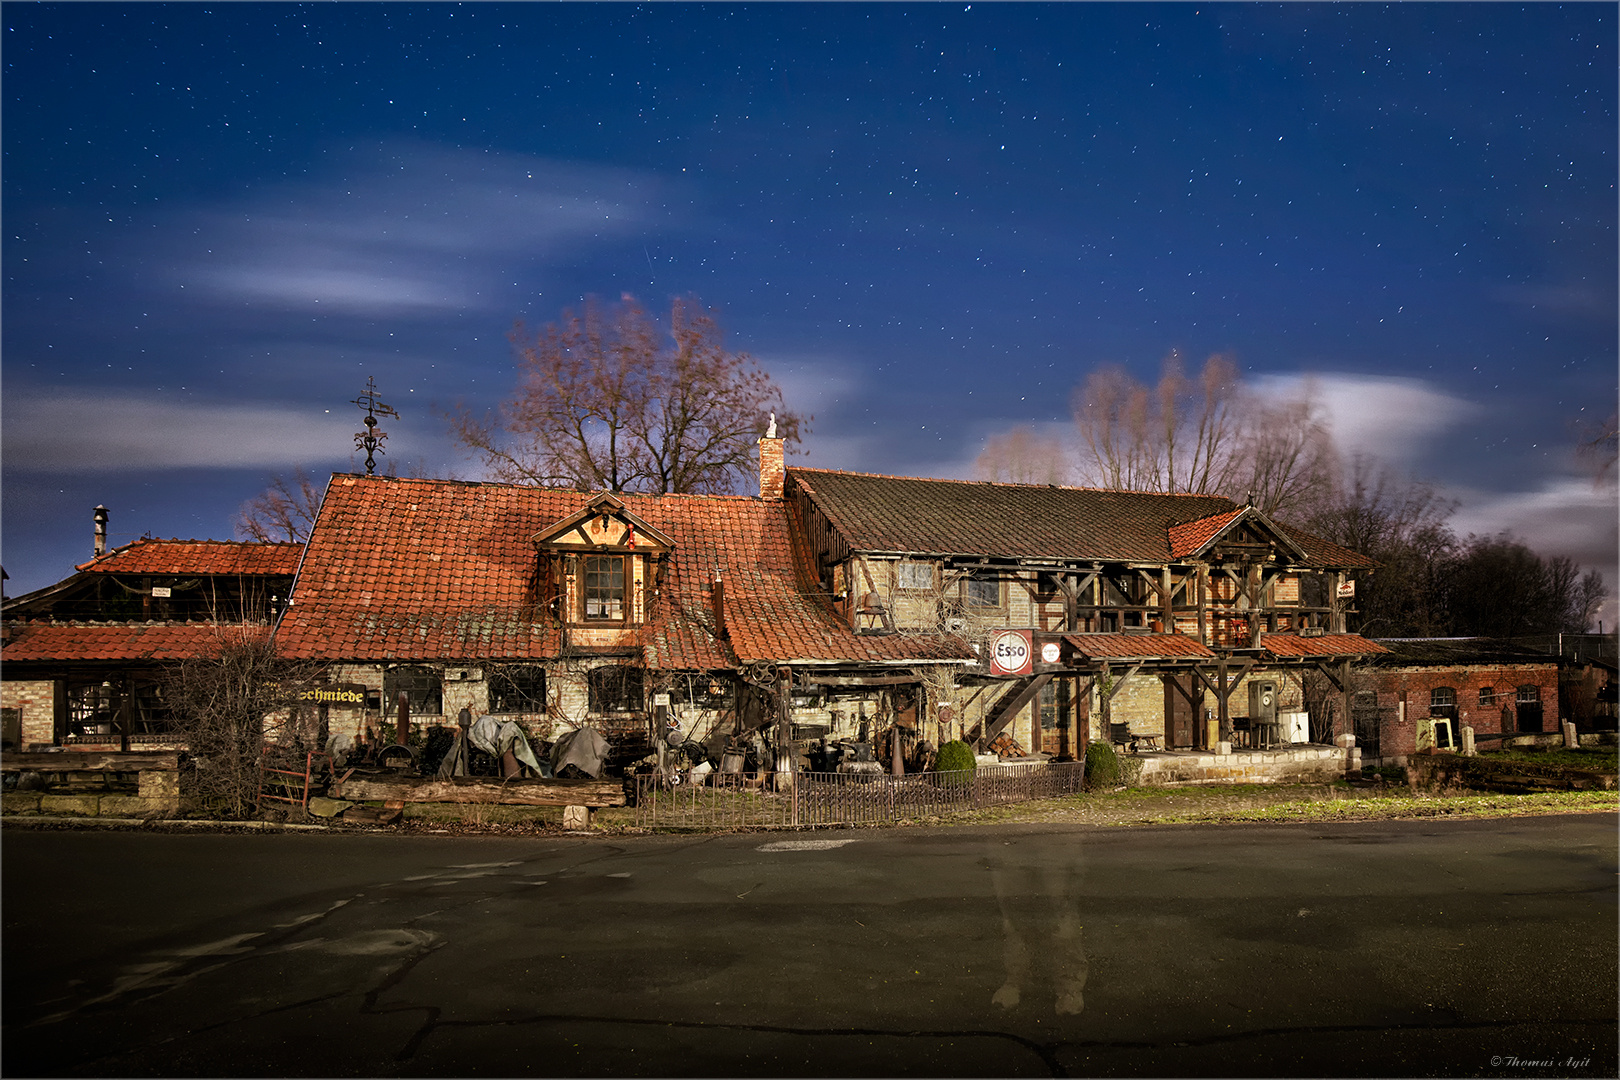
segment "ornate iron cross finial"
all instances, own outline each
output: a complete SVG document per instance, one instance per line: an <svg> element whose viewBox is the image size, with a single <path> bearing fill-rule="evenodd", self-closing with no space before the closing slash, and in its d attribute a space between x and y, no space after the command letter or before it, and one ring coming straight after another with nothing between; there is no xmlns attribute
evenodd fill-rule
<svg viewBox="0 0 1620 1080"><path fill-rule="evenodd" d="M368 377L366 390L351 402L367 411L364 420L365 430L355 435L355 448L366 450L366 475L373 475L375 467L374 455L384 453L381 447L387 436L386 432L377 429L377 414L399 419L397 412L377 397L374 378Z"/></svg>

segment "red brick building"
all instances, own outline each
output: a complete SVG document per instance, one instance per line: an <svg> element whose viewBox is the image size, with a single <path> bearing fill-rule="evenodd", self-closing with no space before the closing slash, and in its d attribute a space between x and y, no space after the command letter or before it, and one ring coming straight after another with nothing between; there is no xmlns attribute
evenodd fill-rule
<svg viewBox="0 0 1620 1080"><path fill-rule="evenodd" d="M1415 751L1420 718L1443 718L1450 723L1438 729L1441 743L1459 744L1462 725L1473 728L1479 749L1497 748L1505 736L1559 731L1559 657L1508 642L1474 638L1455 639L1384 639L1379 641L1389 652L1365 660L1356 671L1351 707L1364 760L1398 763Z"/></svg>

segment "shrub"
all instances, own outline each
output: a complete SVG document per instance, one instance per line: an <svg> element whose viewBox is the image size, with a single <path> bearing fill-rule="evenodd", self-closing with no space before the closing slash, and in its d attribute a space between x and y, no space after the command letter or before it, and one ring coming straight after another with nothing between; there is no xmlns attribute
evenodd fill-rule
<svg viewBox="0 0 1620 1080"><path fill-rule="evenodd" d="M1113 788L1119 784L1121 775L1119 758L1110 744L1095 741L1088 744L1086 751L1085 781L1087 788L1094 789Z"/></svg>
<svg viewBox="0 0 1620 1080"><path fill-rule="evenodd" d="M964 772L970 774L976 769L976 757L971 747L963 741L955 740L943 744L938 751L935 768L936 772Z"/></svg>

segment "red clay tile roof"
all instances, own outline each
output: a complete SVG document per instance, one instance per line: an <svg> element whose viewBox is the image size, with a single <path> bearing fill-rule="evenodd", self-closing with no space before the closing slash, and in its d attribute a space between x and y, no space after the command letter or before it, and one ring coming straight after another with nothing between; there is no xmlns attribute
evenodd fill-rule
<svg viewBox="0 0 1620 1080"><path fill-rule="evenodd" d="M300 543L236 542L232 541L141 539L80 565L75 569L88 573L145 574L179 574L292 576L296 571L305 546Z"/></svg>
<svg viewBox="0 0 1620 1080"><path fill-rule="evenodd" d="M1388 649L1374 641L1355 634L1326 634L1314 637L1305 637L1291 633L1263 633L1260 637L1261 647L1275 656L1283 658L1316 657L1347 657L1388 653Z"/></svg>
<svg viewBox="0 0 1620 1080"><path fill-rule="evenodd" d="M40 623L16 622L8 627L10 637L3 649L4 662L45 661L177 660L216 654L222 640L232 635L268 633L268 628L206 623Z"/></svg>
<svg viewBox="0 0 1620 1080"><path fill-rule="evenodd" d="M1100 660L1215 659L1215 653L1193 637L1179 634L1161 634L1083 633L1067 635L1063 638L1072 646L1077 657Z"/></svg>
<svg viewBox="0 0 1620 1080"><path fill-rule="evenodd" d="M332 479L277 638L285 655L335 660L518 660L557 657L565 646L561 629L548 618L533 622L525 604L537 557L529 538L585 506L593 494L510 485L338 475ZM674 540L674 551L640 641L647 665L659 670L715 670L754 660L873 660L971 656L958 641L857 635L835 618L827 599L799 590L787 503L742 497L622 494L625 509ZM717 566L724 569L729 646L716 636L709 594Z"/></svg>
<svg viewBox="0 0 1620 1080"><path fill-rule="evenodd" d="M1243 513L1243 508L1233 510L1188 522L1171 526L1168 531L1172 556L1179 559L1192 555L1202 548Z"/></svg>
<svg viewBox="0 0 1620 1080"><path fill-rule="evenodd" d="M804 491L854 551L934 556L981 555L1004 558L1167 562L1189 555L1243 511L1233 500L1218 496L1113 491L1098 489L894 477L816 469L788 468L788 482ZM1313 566L1361 567L1374 565L1362 556L1279 523L1278 528L1309 555Z"/></svg>

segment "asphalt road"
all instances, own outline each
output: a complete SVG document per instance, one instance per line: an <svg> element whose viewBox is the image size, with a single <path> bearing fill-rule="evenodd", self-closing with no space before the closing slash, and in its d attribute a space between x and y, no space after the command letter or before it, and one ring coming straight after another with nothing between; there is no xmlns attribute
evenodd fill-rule
<svg viewBox="0 0 1620 1080"><path fill-rule="evenodd" d="M3 1074L37 1075L1278 1076L1613 1076L1617 1074L1617 837L1613 814L1500 820L1114 830L1023 826L687 837L502 839L325 834L193 835L6 829L3 839Z"/></svg>

